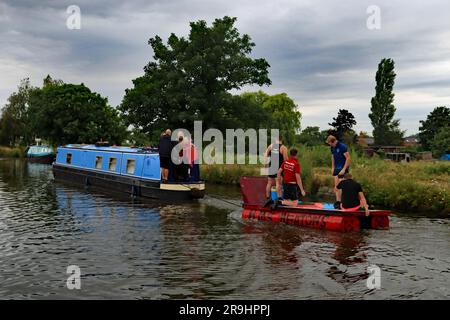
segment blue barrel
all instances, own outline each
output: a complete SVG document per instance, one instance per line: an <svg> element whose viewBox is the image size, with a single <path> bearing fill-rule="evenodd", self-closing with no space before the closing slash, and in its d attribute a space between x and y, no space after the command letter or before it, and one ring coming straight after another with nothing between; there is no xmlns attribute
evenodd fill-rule
<svg viewBox="0 0 450 320"><path fill-rule="evenodd" d="M276 188L277 187L272 187L271 190L271 197L273 201L274 199L274 201L278 199Z"/></svg>

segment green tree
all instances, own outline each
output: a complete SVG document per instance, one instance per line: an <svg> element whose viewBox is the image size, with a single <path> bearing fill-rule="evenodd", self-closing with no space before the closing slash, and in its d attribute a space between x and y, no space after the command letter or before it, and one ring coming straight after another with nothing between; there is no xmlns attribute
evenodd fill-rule
<svg viewBox="0 0 450 320"><path fill-rule="evenodd" d="M31 92L36 89L30 85L29 77L21 80L18 90L10 95L6 104L2 111L0 122L0 143L12 146L20 142L24 144L31 142L32 138L32 133L28 125L27 112L29 105L29 101Z"/></svg>
<svg viewBox="0 0 450 320"><path fill-rule="evenodd" d="M450 152L450 125L449 122L447 126L442 126L433 138L430 144L431 150L433 154L434 157L438 158L445 154Z"/></svg>
<svg viewBox="0 0 450 320"><path fill-rule="evenodd" d="M130 145L137 146L147 146L145 147L152 146L156 146L158 142L159 141L153 140L153 142L150 138L150 135L147 134L136 128L133 128L130 133L128 138L129 140Z"/></svg>
<svg viewBox="0 0 450 320"><path fill-rule="evenodd" d="M320 145L324 145L327 135L324 131L321 132L319 127L317 126L309 126L304 129L301 132L297 137L297 141L298 143L303 144L310 146Z"/></svg>
<svg viewBox="0 0 450 320"><path fill-rule="evenodd" d="M79 85L71 84L67 84L57 81L44 81L44 88L36 90L30 95L30 105L28 110L31 127L39 136L48 140L54 144L79 143L94 143L101 140L108 141L112 143L119 143L126 137L126 128L121 122L117 111L107 104L107 99L102 97L97 93L93 92L83 84Z"/></svg>
<svg viewBox="0 0 450 320"><path fill-rule="evenodd" d="M381 145L391 145L400 144L403 138L404 132L399 129L399 120L393 120L396 109L393 103L394 99L393 89L396 75L394 69L394 60L383 58L378 66L378 70L376 74L376 80L375 95L371 100L371 112L369 115L373 128L373 134L376 144Z"/></svg>
<svg viewBox="0 0 450 320"><path fill-rule="evenodd" d="M352 113L345 109L339 109L337 117L333 118L333 122L328 124L333 127L333 130L335 135L338 139L342 139L345 133L348 135L350 131L352 131L353 126L357 124L354 117Z"/></svg>
<svg viewBox="0 0 450 320"><path fill-rule="evenodd" d="M421 125L419 129L419 136L420 142L422 146L425 150L429 150L431 148L431 144L436 134L443 128L449 126L450 122L450 108L444 106L440 106L435 108L427 117L425 121L424 120L420 121Z"/></svg>
<svg viewBox="0 0 450 320"><path fill-rule="evenodd" d="M189 36L185 38L170 34L166 45L158 35L148 41L154 52L153 60L144 67L145 75L133 80L133 88L126 90L120 109L123 113L127 123L140 128L145 132L151 133L155 130L167 127L192 129L194 120L203 120L204 128L213 127L224 130L234 116L235 110L232 103L236 101L228 91L239 89L243 86L256 84L261 86L271 84L268 74L269 65L265 59L253 59L250 55L255 44L251 40L249 36L245 34L241 36L235 26L236 18L225 17L221 19L216 19L210 27L205 21L191 22Z"/></svg>
<svg viewBox="0 0 450 320"><path fill-rule="evenodd" d="M297 106L291 98L285 93L281 93L267 97L263 102L262 109L269 114L269 117L265 127L269 129L279 129L280 133L284 140L284 143L289 144L293 144L295 141L295 137L301 128L301 113L297 110Z"/></svg>

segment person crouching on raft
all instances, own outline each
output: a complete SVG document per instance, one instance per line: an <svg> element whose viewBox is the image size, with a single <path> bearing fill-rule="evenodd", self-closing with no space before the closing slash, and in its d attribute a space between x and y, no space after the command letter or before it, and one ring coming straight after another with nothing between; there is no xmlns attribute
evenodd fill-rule
<svg viewBox="0 0 450 320"><path fill-rule="evenodd" d="M301 176L301 168L297 158L298 150L294 148L290 150L290 155L289 159L285 160L278 171L277 176L277 183L281 183L281 174L283 173L284 181L283 185L284 191L284 197L282 196L281 191L281 187L277 188L278 193L278 197L277 204L279 204L281 200L294 200L296 206L300 190L302 196L305 196L305 192L302 181Z"/></svg>
<svg viewBox="0 0 450 320"><path fill-rule="evenodd" d="M332 159L331 157L332 175L334 178L335 193L336 197L336 201L334 205L336 209L339 209L341 202L341 192L337 189L337 185L339 182L338 175L343 175L349 172L349 167L351 161L347 146L343 143L337 140L335 136L329 135L326 140L326 143L331 147Z"/></svg>
<svg viewBox="0 0 450 320"><path fill-rule="evenodd" d="M271 187L280 185L274 180L278 179L277 174L278 170L283 162L288 159L288 152L287 147L283 144L283 140L281 136L277 140L268 147L265 153L265 164L270 157L270 162L268 170L268 179L266 187L266 203L263 205L265 206L274 202L271 197Z"/></svg>
<svg viewBox="0 0 450 320"><path fill-rule="evenodd" d="M347 173L343 175L339 175L340 181L336 188L342 191L341 197L342 201L340 205L340 209L344 211L350 212L354 212L358 211L361 207L364 208L366 217L370 214L367 202L361 186L360 184L353 180L351 174Z"/></svg>

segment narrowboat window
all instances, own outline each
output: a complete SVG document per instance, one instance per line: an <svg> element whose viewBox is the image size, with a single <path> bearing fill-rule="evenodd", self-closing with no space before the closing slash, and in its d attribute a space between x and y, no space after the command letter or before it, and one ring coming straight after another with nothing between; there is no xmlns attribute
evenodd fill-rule
<svg viewBox="0 0 450 320"><path fill-rule="evenodd" d="M109 160L109 170L112 171L116 171L117 159L118 158L112 157Z"/></svg>
<svg viewBox="0 0 450 320"><path fill-rule="evenodd" d="M97 169L101 169L102 165L102 156L96 156L95 164L95 168Z"/></svg>
<svg viewBox="0 0 450 320"><path fill-rule="evenodd" d="M67 153L66 158L66 162L67 164L71 164L71 160L72 156L71 153Z"/></svg>
<svg viewBox="0 0 450 320"><path fill-rule="evenodd" d="M127 175L128 174L134 174L135 170L135 160L133 159L127 159L126 168Z"/></svg>

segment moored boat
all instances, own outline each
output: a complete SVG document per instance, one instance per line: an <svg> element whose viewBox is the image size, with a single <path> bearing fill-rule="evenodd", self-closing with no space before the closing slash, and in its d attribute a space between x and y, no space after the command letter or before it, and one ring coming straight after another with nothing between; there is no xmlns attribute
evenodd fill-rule
<svg viewBox="0 0 450 320"><path fill-rule="evenodd" d="M27 148L26 155L27 159L31 162L34 162L48 164L52 164L55 159L55 153L53 148L49 146L45 145L32 145Z"/></svg>
<svg viewBox="0 0 450 320"><path fill-rule="evenodd" d="M349 212L334 209L331 204L321 203L309 203L295 202L284 205L279 205L275 207L269 206L264 207L265 197L265 187L267 182L267 178L261 177L242 177L240 181L241 189L243 196L243 207L242 218L286 223L298 225L306 227L344 232L360 230L361 229L389 229L389 216L391 212L388 210L370 210L370 214L367 218L364 211Z"/></svg>
<svg viewBox="0 0 450 320"><path fill-rule="evenodd" d="M189 180L161 182L159 153L154 149L108 146L86 145L67 145L57 148L56 160L53 165L53 173L56 180L61 180L87 186L97 187L108 191L125 193L137 197L168 200L184 200L202 198L205 192L205 183L197 177L190 177Z"/></svg>

